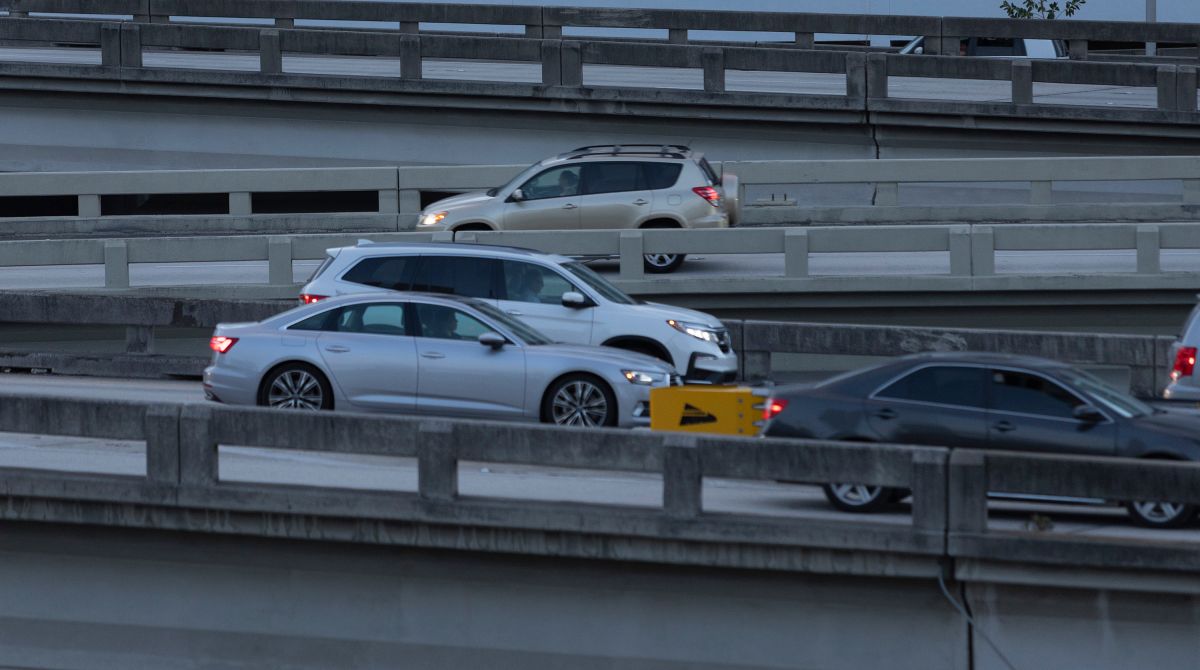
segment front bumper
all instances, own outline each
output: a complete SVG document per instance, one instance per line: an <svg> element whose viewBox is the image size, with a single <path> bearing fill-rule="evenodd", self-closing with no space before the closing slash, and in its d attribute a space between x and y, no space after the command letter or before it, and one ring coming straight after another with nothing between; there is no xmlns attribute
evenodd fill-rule
<svg viewBox="0 0 1200 670"><path fill-rule="evenodd" d="M693 352L689 358L684 378L687 383L712 384L722 384L734 381L737 377L738 371L738 363L736 354L731 353L723 353L713 354L701 352Z"/></svg>

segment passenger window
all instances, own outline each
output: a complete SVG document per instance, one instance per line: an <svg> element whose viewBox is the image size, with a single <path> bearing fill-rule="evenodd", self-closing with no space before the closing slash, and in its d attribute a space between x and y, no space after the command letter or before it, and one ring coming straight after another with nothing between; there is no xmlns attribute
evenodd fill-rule
<svg viewBox="0 0 1200 670"><path fill-rule="evenodd" d="M525 200L535 200L560 197L575 196L579 194L580 174L580 166L574 165L549 169L527 181L521 187Z"/></svg>
<svg viewBox="0 0 1200 670"><path fill-rule="evenodd" d="M499 260L473 257L443 256L422 256L412 281L412 290L449 294L486 299L500 299L502 283L500 276L501 269Z"/></svg>
<svg viewBox="0 0 1200 670"><path fill-rule="evenodd" d="M894 382L875 395L882 398L978 408L986 408L985 395L986 372L983 368L943 366L933 366L920 369Z"/></svg>
<svg viewBox="0 0 1200 670"><path fill-rule="evenodd" d="M1059 418L1073 418L1075 407L1085 404L1083 400L1046 378L1033 374L995 369L992 373L992 406L994 410L1038 415Z"/></svg>
<svg viewBox="0 0 1200 670"><path fill-rule="evenodd" d="M583 170L584 194L588 195L642 190L641 173L640 164L631 162L605 162L585 165Z"/></svg>
<svg viewBox="0 0 1200 670"><path fill-rule="evenodd" d="M421 336L428 338L462 340L476 340L480 334L494 330L466 312L440 305L422 304L415 304L417 316L421 329Z"/></svg>
<svg viewBox="0 0 1200 670"><path fill-rule="evenodd" d="M402 303L372 303L370 304L349 306L341 309L332 327L325 329L343 332L404 336L408 334L405 325L405 309Z"/></svg>
<svg viewBox="0 0 1200 670"><path fill-rule="evenodd" d="M676 163L642 163L643 180L647 189L656 190L671 188L677 183L683 165Z"/></svg>
<svg viewBox="0 0 1200 670"><path fill-rule="evenodd" d="M307 331L330 331L335 330L342 308L339 308L325 311L296 323L288 327L288 330Z"/></svg>
<svg viewBox="0 0 1200 670"><path fill-rule="evenodd" d="M535 264L517 261L503 261L504 276L507 300L530 303L553 304L561 304L561 298L564 293L579 290L555 271Z"/></svg>
<svg viewBox="0 0 1200 670"><path fill-rule="evenodd" d="M418 258L414 256L401 256L399 257L377 257L365 258L358 263L341 278L345 281L370 286L398 290L409 290L410 284L409 276Z"/></svg>

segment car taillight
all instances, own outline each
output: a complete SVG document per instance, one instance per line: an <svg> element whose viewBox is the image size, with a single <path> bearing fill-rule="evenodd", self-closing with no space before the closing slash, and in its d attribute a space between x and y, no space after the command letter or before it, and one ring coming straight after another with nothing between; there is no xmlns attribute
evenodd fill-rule
<svg viewBox="0 0 1200 670"><path fill-rule="evenodd" d="M1197 347L1181 347L1177 352L1170 376L1172 380L1176 380L1181 377L1190 376L1194 373L1197 355Z"/></svg>
<svg viewBox="0 0 1200 670"><path fill-rule="evenodd" d="M210 340L210 349L216 352L223 354L227 352L239 339L222 336L213 336Z"/></svg>
<svg viewBox="0 0 1200 670"><path fill-rule="evenodd" d="M305 305L315 303L328 297L323 295L313 294L301 294L300 299L301 303Z"/></svg>
<svg viewBox="0 0 1200 670"><path fill-rule="evenodd" d="M786 408L788 401L784 399L770 399L763 407L763 420L765 421L770 420L782 412Z"/></svg>
<svg viewBox="0 0 1200 670"><path fill-rule="evenodd" d="M721 197L719 192L714 188L710 186L694 187L693 192L706 200L711 205L715 208L719 208L721 204Z"/></svg>

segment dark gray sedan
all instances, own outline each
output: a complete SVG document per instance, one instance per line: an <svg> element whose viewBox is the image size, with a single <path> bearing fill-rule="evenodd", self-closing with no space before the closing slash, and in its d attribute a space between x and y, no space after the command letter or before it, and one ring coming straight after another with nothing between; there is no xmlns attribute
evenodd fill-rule
<svg viewBox="0 0 1200 670"><path fill-rule="evenodd" d="M1062 363L1039 358L985 353L927 353L903 357L814 384L777 387L768 410L770 418L763 435L774 436L1103 456L1200 461L1200 416L1155 408L1109 386L1092 375ZM826 496L834 506L847 511L875 511L905 493L878 487L838 483L825 485ZM1161 502L1132 502L1126 506L1137 523L1154 527L1183 526L1195 516L1195 506Z"/></svg>

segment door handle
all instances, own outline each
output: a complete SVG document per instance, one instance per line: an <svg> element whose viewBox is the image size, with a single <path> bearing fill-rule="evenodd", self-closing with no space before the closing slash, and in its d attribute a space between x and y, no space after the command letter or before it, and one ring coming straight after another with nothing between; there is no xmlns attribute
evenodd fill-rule
<svg viewBox="0 0 1200 670"><path fill-rule="evenodd" d="M649 201L640 198L634 201L633 200L633 204L640 206L643 205L648 204Z"/></svg>
<svg viewBox="0 0 1200 670"><path fill-rule="evenodd" d="M898 415L895 411L889 408L884 408L875 412L874 415L876 417L883 420L889 420L893 419Z"/></svg>
<svg viewBox="0 0 1200 670"><path fill-rule="evenodd" d="M577 208L577 205L576 205L572 203L569 203L565 205L564 204L563 209L571 210Z"/></svg>
<svg viewBox="0 0 1200 670"><path fill-rule="evenodd" d="M993 425L993 429L1001 433L1008 432L1015 430L1016 426L1010 422L1006 420L1000 421Z"/></svg>
<svg viewBox="0 0 1200 670"><path fill-rule="evenodd" d="M422 352L421 355L422 357L430 359L441 359L446 358L444 354L437 352Z"/></svg>
<svg viewBox="0 0 1200 670"><path fill-rule="evenodd" d="M523 313L517 310L507 310L507 314L515 316L521 316L524 314Z"/></svg>
<svg viewBox="0 0 1200 670"><path fill-rule="evenodd" d="M337 345L329 345L325 347L325 350L334 353L342 353L349 352L350 348L345 346Z"/></svg>

